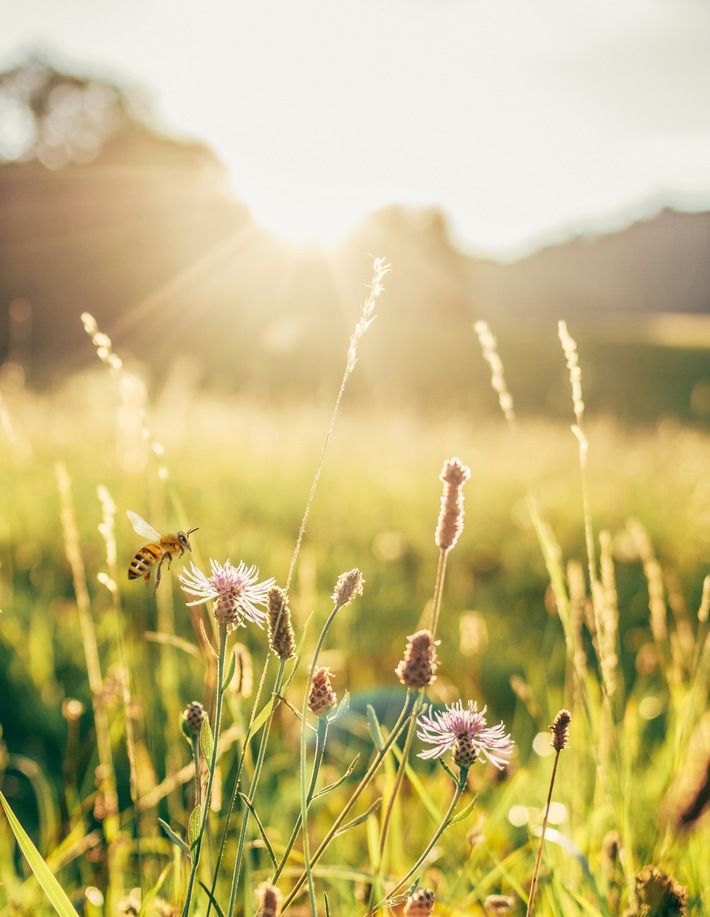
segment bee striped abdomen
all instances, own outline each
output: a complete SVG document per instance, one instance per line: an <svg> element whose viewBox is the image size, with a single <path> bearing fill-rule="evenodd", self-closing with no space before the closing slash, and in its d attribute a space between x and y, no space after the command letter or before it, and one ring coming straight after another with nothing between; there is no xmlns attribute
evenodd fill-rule
<svg viewBox="0 0 710 917"><path fill-rule="evenodd" d="M156 544L148 544L139 550L130 564L128 574L129 579L134 579L142 576L148 579L150 575L150 570L153 564L160 560L164 553L162 548Z"/></svg>

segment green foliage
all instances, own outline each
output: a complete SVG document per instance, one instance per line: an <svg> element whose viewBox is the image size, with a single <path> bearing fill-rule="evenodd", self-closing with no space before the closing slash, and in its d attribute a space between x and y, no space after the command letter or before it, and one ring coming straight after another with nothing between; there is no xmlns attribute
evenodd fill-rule
<svg viewBox="0 0 710 917"><path fill-rule="evenodd" d="M546 729L562 705L573 710L571 747L562 753L554 800L559 807L546 842L536 910L539 914L621 914L630 906L638 873L652 862L688 889L688 914L700 914L710 877L700 831L678 825L678 814L700 771L708 677L707 624L697 619L710 550L710 492L704 483L710 451L708 434L667 421L653 429L627 430L602 420L587 426L592 526L612 533L619 609L617 694L605 695L591 618L579 625L568 561L586 561L576 442L567 428L539 422L521 425L514 440L504 428L458 416L435 419L354 413L341 416L327 456L289 598L298 640L311 614L315 631L324 624L336 576L358 565L366 578L364 597L339 613L322 653L339 695L349 690L351 703L332 724L317 780L307 802L312 855L393 727L394 670L410 633L426 623L436 571L435 530L442 460L456 453L474 470L466 489L466 528L449 560L439 629L441 668L428 694L435 703L471 697L488 706L491 721L505 720L518 745L516 764L501 779L474 764L465 797L421 869L422 882L436 885L438 914L481 913L488 894L526 898L550 773ZM204 818L211 843L200 877L225 912L236 838L246 812L251 812L239 901L273 873L300 812L298 749L305 664L286 680L283 705L264 688L249 730L253 698L235 695L226 676L218 783L225 793L215 811L195 806L189 752L180 732L179 713L193 697L211 703L215 664L204 638L217 645L207 616L201 629L177 589L176 574L188 558L205 569L207 558L243 560L284 584L328 415L315 407L285 414L267 405L188 396L177 417L169 404L149 417L150 436L144 440L136 408L121 402L104 377L91 377L41 399L22 392L5 398L4 448L0 456L0 625L4 790L18 816L12 829L33 870L59 874L74 901L96 886L111 903L137 885L145 896L158 886L179 905L191 848ZM101 696L116 779L118 826L113 840L106 829L112 802L97 787L96 734L80 624L61 526L54 465L60 459L69 471L104 686ZM368 832L376 838L392 776L374 778L313 871L320 902L326 890L331 913L365 913L355 897L372 876ZM406 869L382 876L391 888L424 851L452 797L451 773L411 757L389 843ZM127 564L141 545L124 516L130 507L165 533L198 525L191 556L164 568L160 591L126 579ZM649 573L631 517L641 519L662 567L667 641L660 642L649 627ZM13 898L32 913L42 913L22 859L2 854L1 909ZM96 487L105 484L116 503L117 562L107 559ZM241 788L250 786L264 729L270 741L255 794L236 795L229 829L225 827L231 787L241 767ZM252 655L256 687L268 651L265 633L250 627L234 635ZM32 776L12 765L29 759L50 783L39 808ZM286 892L301 870L299 839L281 881ZM209 872L225 836L225 872L213 889ZM622 852L610 859L606 845L611 831L618 833ZM533 525L525 499L534 492L541 519ZM72 697L85 709L75 720L61 705ZM305 658L316 639L310 633L297 652ZM205 732L201 748L209 761L213 747ZM464 636L468 625L477 627L475 641Z"/></svg>

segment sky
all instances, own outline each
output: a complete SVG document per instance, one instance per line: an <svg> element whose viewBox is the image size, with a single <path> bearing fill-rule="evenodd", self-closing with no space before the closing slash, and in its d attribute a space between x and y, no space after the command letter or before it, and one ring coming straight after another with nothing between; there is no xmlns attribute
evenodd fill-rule
<svg viewBox="0 0 710 917"><path fill-rule="evenodd" d="M0 0L0 69L15 65L29 52L45 51L58 66L115 80L146 95L162 131L209 144L229 168L235 195L246 202L260 223L294 242L336 244L370 211L389 204L440 207L449 219L454 242L467 252L510 258L574 232L613 230L664 205L698 209L710 206L710 2L701 0L196 0Z"/></svg>

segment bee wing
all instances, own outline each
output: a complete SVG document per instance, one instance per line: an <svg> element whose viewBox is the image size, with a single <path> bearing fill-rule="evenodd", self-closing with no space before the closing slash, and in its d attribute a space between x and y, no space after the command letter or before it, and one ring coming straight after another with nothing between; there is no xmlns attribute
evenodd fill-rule
<svg viewBox="0 0 710 917"><path fill-rule="evenodd" d="M157 531L139 515L131 510L127 510L126 513L135 531L140 535L152 541L159 542L161 537Z"/></svg>

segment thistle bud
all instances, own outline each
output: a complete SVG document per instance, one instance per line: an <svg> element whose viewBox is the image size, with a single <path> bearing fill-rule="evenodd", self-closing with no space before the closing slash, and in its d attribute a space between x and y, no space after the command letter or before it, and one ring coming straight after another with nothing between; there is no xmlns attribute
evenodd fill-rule
<svg viewBox="0 0 710 917"><path fill-rule="evenodd" d="M435 674L438 667L438 660L435 647L439 643L433 640L431 632L425 629L408 636L408 642L403 659L399 663L395 671L401 683L409 688L418 689L430 685L436 678Z"/></svg>
<svg viewBox="0 0 710 917"><path fill-rule="evenodd" d="M433 911L435 900L434 892L430 889L421 889L411 894L407 899L404 909L404 913L405 917L428 917Z"/></svg>
<svg viewBox="0 0 710 917"><path fill-rule="evenodd" d="M315 669L312 679L308 702L309 710L318 717L323 716L337 704L337 697L331 686L330 679L331 674L329 669L324 667L319 667Z"/></svg>
<svg viewBox="0 0 710 917"><path fill-rule="evenodd" d="M455 741L453 748L452 755L454 763L460 768L470 767L474 764L478 756L478 750L471 737L464 733L458 736Z"/></svg>
<svg viewBox="0 0 710 917"><path fill-rule="evenodd" d="M186 737L191 740L193 736L199 736L202 725L207 716L207 712L201 703L194 701L189 703L183 712L181 718L181 728Z"/></svg>
<svg viewBox="0 0 710 917"><path fill-rule="evenodd" d="M291 620L291 613L288 606L285 591L275 586L268 591L268 633L269 645L276 656L284 661L294 656L295 652L295 638Z"/></svg>

